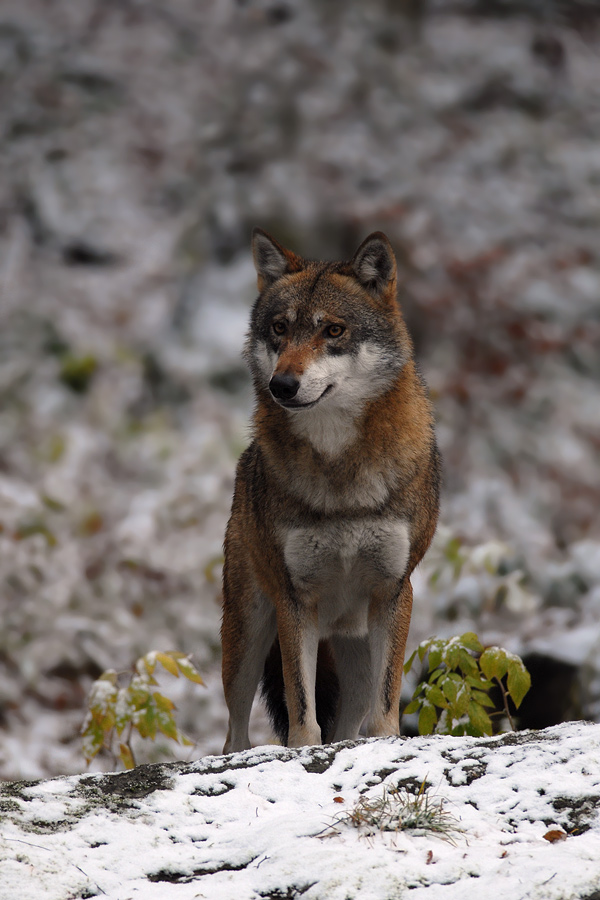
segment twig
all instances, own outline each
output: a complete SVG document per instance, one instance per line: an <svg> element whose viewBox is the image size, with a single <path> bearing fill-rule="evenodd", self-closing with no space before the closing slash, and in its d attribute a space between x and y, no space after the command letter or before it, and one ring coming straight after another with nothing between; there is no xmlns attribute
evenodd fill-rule
<svg viewBox="0 0 600 900"><path fill-rule="evenodd" d="M35 844L21 839L4 837L3 839L7 841L18 842L35 848L47 850L49 852L54 852L50 848Z"/></svg>
<svg viewBox="0 0 600 900"><path fill-rule="evenodd" d="M500 678L495 677L495 679L499 685L501 690L505 712L510 724L512 731L516 731L515 725L509 710L507 698L508 698L508 693L505 689L503 684Z"/></svg>
<svg viewBox="0 0 600 900"><path fill-rule="evenodd" d="M103 894L106 895L106 893L101 887L98 882L93 879L77 864L71 863L74 867L80 871L88 880L93 882L98 890Z"/></svg>

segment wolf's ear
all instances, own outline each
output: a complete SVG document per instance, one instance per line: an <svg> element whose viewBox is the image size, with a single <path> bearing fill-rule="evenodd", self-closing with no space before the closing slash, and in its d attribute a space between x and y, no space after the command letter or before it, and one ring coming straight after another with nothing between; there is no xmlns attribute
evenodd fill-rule
<svg viewBox="0 0 600 900"><path fill-rule="evenodd" d="M396 260L391 246L386 236L381 232L374 232L365 239L356 252L352 260L352 267L357 278L361 285L378 297L382 297L391 289L395 290L396 272Z"/></svg>
<svg viewBox="0 0 600 900"><path fill-rule="evenodd" d="M252 250L254 263L258 277L258 288L260 292L288 272L297 271L300 267L300 258L280 245L276 240L260 228L254 227L252 234Z"/></svg>

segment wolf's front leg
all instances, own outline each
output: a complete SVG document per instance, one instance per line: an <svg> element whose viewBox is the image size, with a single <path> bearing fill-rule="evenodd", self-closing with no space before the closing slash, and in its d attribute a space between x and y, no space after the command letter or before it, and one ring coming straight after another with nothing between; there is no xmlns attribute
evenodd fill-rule
<svg viewBox="0 0 600 900"><path fill-rule="evenodd" d="M404 659L412 608L412 587L407 577L403 583L399 594L391 595L383 591L372 599L369 614L369 641L371 652L373 687L370 717L368 731L369 736L399 735L399 708Z"/></svg>
<svg viewBox="0 0 600 900"><path fill-rule="evenodd" d="M316 604L304 604L296 599L287 599L277 610L277 626L281 651L286 700L289 720L288 747L297 747L322 743L321 731L316 718L315 689L317 656L319 640L318 614Z"/></svg>
<svg viewBox="0 0 600 900"><path fill-rule="evenodd" d="M263 670L266 658L276 636L275 608L257 588L247 597L236 596L234 602L225 595L221 635L223 654L222 669L225 698L229 711L229 727L223 753L236 752L250 748L248 725L253 701Z"/></svg>

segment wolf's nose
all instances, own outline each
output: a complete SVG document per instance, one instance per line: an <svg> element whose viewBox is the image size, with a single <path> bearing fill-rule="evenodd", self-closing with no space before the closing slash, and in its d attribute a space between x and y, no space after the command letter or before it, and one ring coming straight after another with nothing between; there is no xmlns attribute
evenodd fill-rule
<svg viewBox="0 0 600 900"><path fill-rule="evenodd" d="M285 374L279 374L273 376L270 382L269 387L272 394L277 400L285 401L290 400L295 397L299 389L300 383L293 375Z"/></svg>

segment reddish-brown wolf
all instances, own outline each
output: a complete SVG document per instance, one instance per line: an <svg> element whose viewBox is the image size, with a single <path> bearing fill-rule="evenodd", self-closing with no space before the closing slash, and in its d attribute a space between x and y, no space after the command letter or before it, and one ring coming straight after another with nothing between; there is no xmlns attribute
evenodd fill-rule
<svg viewBox="0 0 600 900"><path fill-rule="evenodd" d="M252 703L260 680L274 727L283 742L293 747L356 738L366 716L368 735L398 735L401 678L412 604L411 574L429 546L438 516L440 469L430 402L414 361L413 349L396 296L396 262L387 236L377 231L366 239L349 262L317 262L296 256L259 228L251 240L260 293L253 307L245 354L252 373L256 395L254 439L239 461L231 516L225 539L224 600L222 632L224 689L230 717L224 753L250 748L248 725Z"/></svg>

